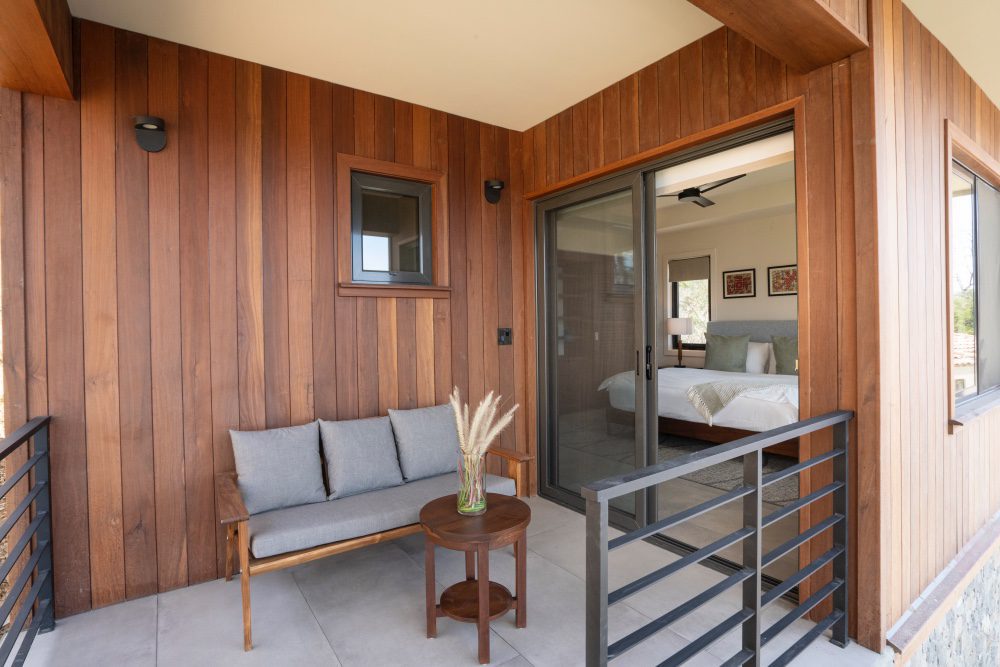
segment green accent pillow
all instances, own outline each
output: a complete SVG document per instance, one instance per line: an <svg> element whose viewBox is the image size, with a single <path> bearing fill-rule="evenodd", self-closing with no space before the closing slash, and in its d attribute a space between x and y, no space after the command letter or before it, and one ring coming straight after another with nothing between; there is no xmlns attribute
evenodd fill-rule
<svg viewBox="0 0 1000 667"><path fill-rule="evenodd" d="M772 336L773 352L776 364L776 374L787 375L798 375L797 363L798 357L798 344L797 337Z"/></svg>
<svg viewBox="0 0 1000 667"><path fill-rule="evenodd" d="M706 334L706 351L704 369L732 372L745 372L750 335L736 336L728 336L713 334Z"/></svg>

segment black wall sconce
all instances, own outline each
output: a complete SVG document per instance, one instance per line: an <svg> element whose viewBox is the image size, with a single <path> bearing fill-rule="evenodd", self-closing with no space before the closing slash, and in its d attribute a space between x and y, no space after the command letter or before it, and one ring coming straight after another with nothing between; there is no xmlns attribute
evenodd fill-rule
<svg viewBox="0 0 1000 667"><path fill-rule="evenodd" d="M484 181L484 192L486 200L490 203L495 204L498 202L501 196L501 192L505 185L504 181L496 179L492 179Z"/></svg>
<svg viewBox="0 0 1000 667"><path fill-rule="evenodd" d="M134 119L135 132L138 145L143 149L149 152L159 152L165 147L166 143L165 123L162 118L149 116L136 116Z"/></svg>

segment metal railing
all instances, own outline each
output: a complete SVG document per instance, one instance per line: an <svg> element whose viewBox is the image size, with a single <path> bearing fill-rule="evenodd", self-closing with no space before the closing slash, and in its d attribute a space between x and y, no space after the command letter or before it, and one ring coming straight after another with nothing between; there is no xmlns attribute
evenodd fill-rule
<svg viewBox="0 0 1000 667"><path fill-rule="evenodd" d="M0 567L0 581L7 580L13 572L17 572L0 607L0 622L10 623L0 646L0 664L5 665L20 638L20 643L12 665L23 665L36 634L54 628L54 603L52 569L50 484L49 475L49 416L34 418L0 442L0 461L6 462L19 447L28 443L27 460L15 471L8 471L7 477L0 489L0 498L6 498L21 481L27 478L29 488L13 509L9 509L0 527L0 539L16 539ZM28 521L22 531L23 520Z"/></svg>
<svg viewBox="0 0 1000 667"><path fill-rule="evenodd" d="M848 612L848 427L854 412L836 411L588 484L581 490L586 502L586 659L588 667L602 666L737 585L742 585L742 608L659 664L663 666L680 665L728 633L742 626L742 647L724 665L761 665L761 647L830 596L833 610L770 664L785 666L823 633L832 628L832 642L842 647L847 644ZM668 529L738 499L742 499L743 527L609 593L608 588L608 552ZM609 540L608 535L609 501L739 457L743 459L743 484L717 497ZM739 542L743 548L743 567L718 583L615 642L608 644L608 607ZM766 515L762 515L762 488L827 461L832 461L834 481ZM833 449L777 472L762 474L763 449L828 428L833 429ZM833 500L832 514L767 553L762 552L762 529L830 494ZM761 571L778 559L832 528L833 547L766 593L762 592ZM832 563L832 579L767 629L762 628L761 609Z"/></svg>

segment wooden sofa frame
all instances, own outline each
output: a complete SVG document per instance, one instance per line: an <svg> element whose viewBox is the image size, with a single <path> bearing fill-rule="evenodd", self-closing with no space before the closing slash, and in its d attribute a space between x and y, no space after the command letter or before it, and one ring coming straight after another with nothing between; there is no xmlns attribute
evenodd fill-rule
<svg viewBox="0 0 1000 667"><path fill-rule="evenodd" d="M250 592L250 577L290 567L322 558L421 532L420 523L415 523L385 531L278 555L262 558L254 558L250 552L249 515L238 487L236 472L229 472L216 475L216 503L220 522L226 529L225 579L230 582L233 572L234 548L239 558L245 652L252 649ZM504 476L514 479L517 497L529 494L528 465L535 457L525 453L499 448L490 448L487 452L505 461Z"/></svg>

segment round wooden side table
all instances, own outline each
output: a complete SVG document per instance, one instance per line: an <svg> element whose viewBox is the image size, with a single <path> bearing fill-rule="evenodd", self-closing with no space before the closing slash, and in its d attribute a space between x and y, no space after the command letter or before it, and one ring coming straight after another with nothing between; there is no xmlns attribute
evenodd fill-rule
<svg viewBox="0 0 1000 667"><path fill-rule="evenodd" d="M476 623L478 627L479 659L482 664L490 663L489 622L516 608L516 628L526 627L526 529L532 516L528 505L514 497L491 493L487 495L487 511L478 517L458 514L456 494L439 498L425 505L420 512L420 522L425 534L425 560L427 635L430 639L437 634L436 622L439 616L446 616L458 621ZM466 555L466 580L446 588L437 604L435 577L435 545L454 550L464 551ZM489 551L514 544L516 567L516 594L512 595L505 586L489 580Z"/></svg>

